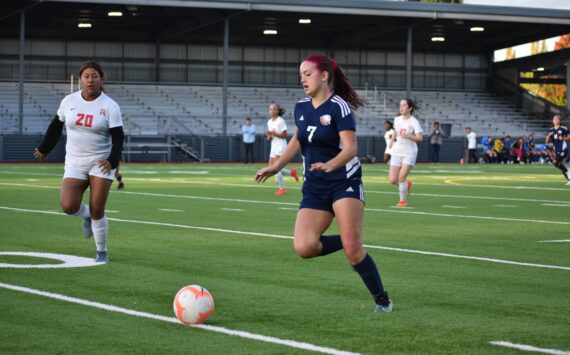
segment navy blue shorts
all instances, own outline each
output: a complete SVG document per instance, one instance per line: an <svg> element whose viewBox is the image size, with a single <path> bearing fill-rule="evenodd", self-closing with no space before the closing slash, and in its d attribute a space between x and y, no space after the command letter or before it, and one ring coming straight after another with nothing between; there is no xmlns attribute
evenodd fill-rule
<svg viewBox="0 0 570 355"><path fill-rule="evenodd" d="M328 211L334 214L333 207L332 208L333 203L342 198L353 198L358 199L364 202L364 193L362 181L359 177L355 179L345 180L338 182L331 182L317 183L307 180L304 183L302 188L303 198L300 203L300 208L307 208Z"/></svg>
<svg viewBox="0 0 570 355"><path fill-rule="evenodd" d="M569 158L568 154L568 150L567 148L561 151L554 150L555 160L562 163L567 162L565 161Z"/></svg>

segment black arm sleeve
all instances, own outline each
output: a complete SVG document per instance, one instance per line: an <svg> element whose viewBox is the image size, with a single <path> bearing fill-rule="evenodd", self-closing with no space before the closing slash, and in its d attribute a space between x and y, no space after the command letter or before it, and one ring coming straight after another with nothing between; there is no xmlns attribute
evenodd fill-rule
<svg viewBox="0 0 570 355"><path fill-rule="evenodd" d="M59 140L62 134L64 123L60 121L57 115L56 115L50 124L44 137L41 143L37 148L42 154L47 155L55 147Z"/></svg>
<svg viewBox="0 0 570 355"><path fill-rule="evenodd" d="M117 126L119 127L114 127L109 129L110 134L112 139L112 147L110 155L107 159L110 163L113 170L118 166L121 159L123 147L124 136L124 132L122 126Z"/></svg>

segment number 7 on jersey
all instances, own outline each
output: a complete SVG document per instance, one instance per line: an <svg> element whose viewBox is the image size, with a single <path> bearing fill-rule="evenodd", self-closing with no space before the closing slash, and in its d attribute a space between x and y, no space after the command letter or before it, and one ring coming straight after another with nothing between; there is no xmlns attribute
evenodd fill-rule
<svg viewBox="0 0 570 355"><path fill-rule="evenodd" d="M308 141L310 143L312 143L312 138L317 128L317 126L307 126L307 131L309 132Z"/></svg>

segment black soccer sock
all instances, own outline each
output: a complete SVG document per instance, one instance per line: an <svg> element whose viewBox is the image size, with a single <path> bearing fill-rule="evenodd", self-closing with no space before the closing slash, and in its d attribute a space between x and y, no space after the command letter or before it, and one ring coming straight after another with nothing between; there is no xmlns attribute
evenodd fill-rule
<svg viewBox="0 0 570 355"><path fill-rule="evenodd" d="M322 245L322 250L320 256L324 256L335 252L344 248L341 240L340 235L330 235L328 236L322 236L320 237L320 241Z"/></svg>
<svg viewBox="0 0 570 355"><path fill-rule="evenodd" d="M387 295L383 287L382 283L381 278L376 265L372 258L367 254L366 254L365 258L359 263L353 266L354 270L358 273L374 298L376 299L380 298L383 299L382 295L386 295L387 300Z"/></svg>
<svg viewBox="0 0 570 355"><path fill-rule="evenodd" d="M122 175L118 175L116 178L119 183L123 182L122 181Z"/></svg>
<svg viewBox="0 0 570 355"><path fill-rule="evenodd" d="M561 171L566 178L568 179L568 173L567 175L568 170L563 163L559 163L559 165L557 166L560 171L561 169Z"/></svg>

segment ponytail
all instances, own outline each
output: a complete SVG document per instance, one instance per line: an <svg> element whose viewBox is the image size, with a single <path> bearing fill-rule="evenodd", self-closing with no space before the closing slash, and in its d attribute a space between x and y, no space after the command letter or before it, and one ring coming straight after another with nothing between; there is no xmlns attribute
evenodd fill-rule
<svg viewBox="0 0 570 355"><path fill-rule="evenodd" d="M332 83L332 88L334 92L347 102L352 110L355 110L364 105L365 103L364 99L358 95L352 87L348 78L341 67L339 66L335 60L327 56L319 54L314 54L307 57L304 61L308 61L316 64L317 68L320 72L329 72L329 77L328 81L329 87Z"/></svg>

